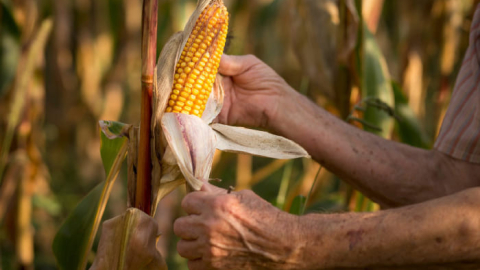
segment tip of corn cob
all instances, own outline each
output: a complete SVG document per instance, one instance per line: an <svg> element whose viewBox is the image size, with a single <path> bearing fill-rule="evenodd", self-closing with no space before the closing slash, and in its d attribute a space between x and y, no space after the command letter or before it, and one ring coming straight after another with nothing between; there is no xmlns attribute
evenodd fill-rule
<svg viewBox="0 0 480 270"><path fill-rule="evenodd" d="M223 50L225 45L228 28L228 13L225 6L217 1L212 1L212 3L204 9L198 18L181 54L181 56L176 66L172 90L166 112L181 113L193 115L201 117L205 108L208 98L212 90Z"/></svg>

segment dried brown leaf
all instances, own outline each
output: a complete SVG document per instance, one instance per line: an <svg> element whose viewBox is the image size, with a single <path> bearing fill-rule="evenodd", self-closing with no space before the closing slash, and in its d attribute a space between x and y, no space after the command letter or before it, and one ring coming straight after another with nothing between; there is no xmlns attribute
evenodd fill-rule
<svg viewBox="0 0 480 270"><path fill-rule="evenodd" d="M123 214L104 222L102 228L102 233L96 258L90 270L108 270L113 269L136 270L167 270L167 266L162 256L156 247L157 240L160 234L157 223L154 218L135 208L130 208Z"/></svg>

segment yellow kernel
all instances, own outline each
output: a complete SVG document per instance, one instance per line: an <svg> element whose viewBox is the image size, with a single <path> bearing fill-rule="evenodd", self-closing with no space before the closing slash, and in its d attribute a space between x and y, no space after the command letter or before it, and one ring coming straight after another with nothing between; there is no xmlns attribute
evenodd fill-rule
<svg viewBox="0 0 480 270"><path fill-rule="evenodd" d="M185 62L190 62L191 60L191 58L189 57L185 57L184 61L185 59Z"/></svg>
<svg viewBox="0 0 480 270"><path fill-rule="evenodd" d="M186 102L186 98L185 98L181 96L178 97L177 105L179 105L178 102L182 102L182 103Z"/></svg>
<svg viewBox="0 0 480 270"><path fill-rule="evenodd" d="M206 79L204 75L200 75L199 78L199 79L204 80Z"/></svg>
<svg viewBox="0 0 480 270"><path fill-rule="evenodd" d="M195 81L192 77L191 75L190 78L186 81L189 83L194 84L195 82Z"/></svg>
<svg viewBox="0 0 480 270"><path fill-rule="evenodd" d="M175 74L174 77L176 79L177 79L181 76L179 74Z"/></svg>
<svg viewBox="0 0 480 270"><path fill-rule="evenodd" d="M180 94L180 90L176 89L172 91L173 94L178 95Z"/></svg>
<svg viewBox="0 0 480 270"><path fill-rule="evenodd" d="M193 70L193 74L198 75L202 74L201 73L199 70L195 69Z"/></svg>
<svg viewBox="0 0 480 270"><path fill-rule="evenodd" d="M178 78L177 81L178 84L182 84L185 83L184 79L180 78Z"/></svg>
<svg viewBox="0 0 480 270"><path fill-rule="evenodd" d="M193 88L193 84L187 83L185 85L186 88Z"/></svg>
<svg viewBox="0 0 480 270"><path fill-rule="evenodd" d="M184 79L187 77L186 73L183 73L179 76Z"/></svg>
<svg viewBox="0 0 480 270"><path fill-rule="evenodd" d="M199 58L197 57L193 57L192 60L194 62L198 62L199 60Z"/></svg>
<svg viewBox="0 0 480 270"><path fill-rule="evenodd" d="M203 67L206 65L206 64L202 58L202 61L199 62L199 65Z"/></svg>
<svg viewBox="0 0 480 270"><path fill-rule="evenodd" d="M182 107L186 104L184 102L180 101L176 101L175 105L176 104L178 106Z"/></svg>
<svg viewBox="0 0 480 270"><path fill-rule="evenodd" d="M188 114L190 114L189 111L183 110L179 113L190 115Z"/></svg>
<svg viewBox="0 0 480 270"><path fill-rule="evenodd" d="M191 107L187 106L186 107L185 105L184 110L189 112L193 109Z"/></svg>
<svg viewBox="0 0 480 270"><path fill-rule="evenodd" d="M195 43L193 44L192 45L193 48L198 48L199 46L199 45Z"/></svg>
<svg viewBox="0 0 480 270"><path fill-rule="evenodd" d="M193 114L197 115L198 117L200 113L198 109L194 109L193 112Z"/></svg>
<svg viewBox="0 0 480 270"><path fill-rule="evenodd" d="M195 53L195 57L201 58L199 57L203 56L198 52Z"/></svg>
<svg viewBox="0 0 480 270"><path fill-rule="evenodd" d="M200 34L199 36L198 34L198 39L203 40L204 37Z"/></svg>
<svg viewBox="0 0 480 270"><path fill-rule="evenodd" d="M194 105L193 101L189 100L187 102L186 100L186 105L190 107L192 107Z"/></svg>
<svg viewBox="0 0 480 270"><path fill-rule="evenodd" d="M188 65L188 67L193 68L195 66L195 62L189 62Z"/></svg>
<svg viewBox="0 0 480 270"><path fill-rule="evenodd" d="M196 96L197 95L201 92L197 89L193 89L192 92L192 94Z"/></svg>
<svg viewBox="0 0 480 270"><path fill-rule="evenodd" d="M185 67L185 72L188 73L192 70L191 67Z"/></svg>
<svg viewBox="0 0 480 270"><path fill-rule="evenodd" d="M181 91L183 92L179 95L184 98L188 98L189 97L189 93L188 93L184 91Z"/></svg>
<svg viewBox="0 0 480 270"><path fill-rule="evenodd" d="M188 57L192 57L195 55L191 52L188 52L187 55Z"/></svg>
<svg viewBox="0 0 480 270"><path fill-rule="evenodd" d="M196 40L195 38L195 43L199 43L198 44L202 42L202 40L198 38Z"/></svg>
<svg viewBox="0 0 480 270"><path fill-rule="evenodd" d="M182 68L178 68L177 71L178 74L182 74L183 73L183 69Z"/></svg>
<svg viewBox="0 0 480 270"><path fill-rule="evenodd" d="M186 63L184 62L182 62L180 66L183 68L186 67Z"/></svg>
<svg viewBox="0 0 480 270"><path fill-rule="evenodd" d="M175 105L175 101L173 100L169 100L168 105L170 106L174 106Z"/></svg>
<svg viewBox="0 0 480 270"><path fill-rule="evenodd" d="M166 112L172 112L172 107L167 107L166 110Z"/></svg>
<svg viewBox="0 0 480 270"><path fill-rule="evenodd" d="M196 72L193 72L190 76L190 78L195 79L193 80L197 79L197 75L193 74Z"/></svg>
<svg viewBox="0 0 480 270"><path fill-rule="evenodd" d="M183 109L179 106L174 106L173 109L175 111L179 112Z"/></svg>
<svg viewBox="0 0 480 270"><path fill-rule="evenodd" d="M194 85L195 88L201 90L202 89L202 85L197 83L197 84Z"/></svg>
<svg viewBox="0 0 480 270"><path fill-rule="evenodd" d="M173 94L169 97L173 100L176 100L177 99L177 95Z"/></svg>
<svg viewBox="0 0 480 270"><path fill-rule="evenodd" d="M183 89L185 90L183 92L190 94L192 90L190 90L192 89L187 87Z"/></svg>
<svg viewBox="0 0 480 270"><path fill-rule="evenodd" d="M201 108L201 106L199 105L194 105L193 108L197 110L200 110Z"/></svg>
<svg viewBox="0 0 480 270"><path fill-rule="evenodd" d="M196 95L190 95L189 98L189 100L194 101L196 99Z"/></svg>
<svg viewBox="0 0 480 270"><path fill-rule="evenodd" d="M175 88L177 89L181 89L182 87L182 85L177 83L176 85L175 83Z"/></svg>
<svg viewBox="0 0 480 270"><path fill-rule="evenodd" d="M200 78L199 80L197 80L198 85L199 84L203 84L203 82Z"/></svg>

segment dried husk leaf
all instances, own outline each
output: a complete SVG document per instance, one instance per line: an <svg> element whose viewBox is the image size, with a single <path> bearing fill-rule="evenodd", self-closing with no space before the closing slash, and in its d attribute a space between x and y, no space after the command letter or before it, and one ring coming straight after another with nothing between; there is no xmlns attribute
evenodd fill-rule
<svg viewBox="0 0 480 270"><path fill-rule="evenodd" d="M156 247L157 240L160 234L158 225L154 218L135 208L130 208L123 214L104 222L102 228L102 233L96 258L90 270L109 270L113 269L136 270L167 270L167 266L162 256Z"/></svg>
<svg viewBox="0 0 480 270"><path fill-rule="evenodd" d="M241 153L279 159L289 159L303 157L309 157L308 153L300 146L294 142L283 137L271 134L266 132L238 127L231 126L220 124L212 124L211 127L215 131L217 142L216 148L220 150L228 152Z"/></svg>
<svg viewBox="0 0 480 270"><path fill-rule="evenodd" d="M222 83L222 76L219 74L217 74L216 79L214 83L212 91L207 102L205 110L202 116L202 119L205 123L210 124L217 117L221 110L223 106L224 96L224 91Z"/></svg>
<svg viewBox="0 0 480 270"><path fill-rule="evenodd" d="M195 190L199 190L204 182L208 180L215 150L216 140L212 129L199 118L193 115L188 115L176 113L165 113L162 119L162 127L167 141L180 169L188 184Z"/></svg>

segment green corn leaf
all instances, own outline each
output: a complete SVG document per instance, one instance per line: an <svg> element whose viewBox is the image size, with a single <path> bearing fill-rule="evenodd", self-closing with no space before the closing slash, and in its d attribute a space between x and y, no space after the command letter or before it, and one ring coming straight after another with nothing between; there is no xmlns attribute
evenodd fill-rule
<svg viewBox="0 0 480 270"><path fill-rule="evenodd" d="M304 210L304 206L306 202L306 197L302 195L299 195L295 197L292 203L289 213L297 215L303 215Z"/></svg>
<svg viewBox="0 0 480 270"><path fill-rule="evenodd" d="M104 132L101 133L101 147L100 151L106 174L106 181L96 186L76 207L70 215L66 219L57 233L53 242L53 249L59 268L63 270L84 270L87 264L87 260L97 231L101 221L110 193L128 149L128 139L120 136L122 131L130 126L116 122L109 121L100 123ZM110 139L105 134L105 129L114 130L117 132L118 138ZM109 126L114 128L109 129Z"/></svg>
<svg viewBox="0 0 480 270"><path fill-rule="evenodd" d="M392 108L394 107L394 95L387 65L384 57L375 39L374 35L370 32L365 24L363 26L363 64L359 67L362 71L362 94L364 99L377 99ZM374 106L367 106L364 115L364 120L373 126L380 128L381 130L375 129L368 126L363 127L368 131L374 133L385 138L389 138L393 130L394 124L394 118L385 111Z"/></svg>
<svg viewBox="0 0 480 270"><path fill-rule="evenodd" d="M408 101L401 89L400 85L396 82L392 82L392 86L395 96L395 113L401 118L396 123L395 128L402 142L413 146L426 149L430 148L432 142L428 138L424 130L421 125L419 120L411 108L408 104Z"/></svg>

